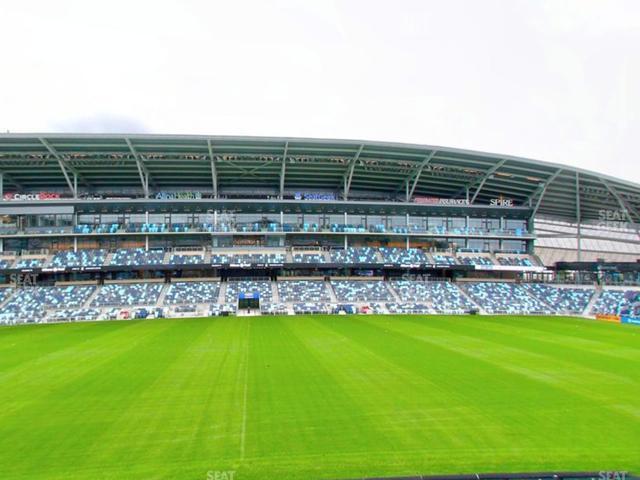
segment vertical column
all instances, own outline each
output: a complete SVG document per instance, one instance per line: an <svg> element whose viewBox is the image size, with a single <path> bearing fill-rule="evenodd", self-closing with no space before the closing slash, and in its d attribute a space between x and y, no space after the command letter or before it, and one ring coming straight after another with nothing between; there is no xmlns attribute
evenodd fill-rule
<svg viewBox="0 0 640 480"><path fill-rule="evenodd" d="M74 240L73 245L74 252L77 252L78 246L77 241L77 237L75 236L74 235L73 240Z"/></svg>
<svg viewBox="0 0 640 480"><path fill-rule="evenodd" d="M145 235L145 251L148 251L149 249L149 236L147 235Z"/></svg>
<svg viewBox="0 0 640 480"><path fill-rule="evenodd" d="M214 231L217 230L218 220L218 212L216 209L214 212Z"/></svg>
<svg viewBox="0 0 640 480"><path fill-rule="evenodd" d="M2 238L0 238L0 252L4 252L4 239Z"/></svg>
<svg viewBox="0 0 640 480"><path fill-rule="evenodd" d="M4 200L4 175L1 171L0 174L0 201Z"/></svg>
<svg viewBox="0 0 640 480"><path fill-rule="evenodd" d="M348 243L347 236L345 233L344 238L344 249L346 250L348 247Z"/></svg>
<svg viewBox="0 0 640 480"><path fill-rule="evenodd" d="M149 224L149 212L147 211L145 211L145 223Z"/></svg>
<svg viewBox="0 0 640 480"><path fill-rule="evenodd" d="M406 238L406 247L405 247L407 251L410 247L410 238L408 235Z"/></svg>
<svg viewBox="0 0 640 480"><path fill-rule="evenodd" d="M284 216L283 211L280 211L280 230L283 231L284 231Z"/></svg>
<svg viewBox="0 0 640 480"><path fill-rule="evenodd" d="M576 208L577 235L577 261L580 262L582 257L581 238L581 215L580 192L579 190L580 186L579 172L576 172Z"/></svg>
<svg viewBox="0 0 640 480"><path fill-rule="evenodd" d="M344 223L345 225L348 224L348 218L346 210L344 213Z"/></svg>

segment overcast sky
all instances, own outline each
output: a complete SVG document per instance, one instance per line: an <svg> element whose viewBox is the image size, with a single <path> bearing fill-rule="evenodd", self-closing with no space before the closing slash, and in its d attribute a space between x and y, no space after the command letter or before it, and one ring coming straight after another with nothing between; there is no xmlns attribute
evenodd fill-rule
<svg viewBox="0 0 640 480"><path fill-rule="evenodd" d="M523 156L583 167L640 182L640 161L637 144L640 139L640 0L458 1L347 1L118 1L0 1L0 132L129 132L327 137L408 142L465 148Z"/></svg>

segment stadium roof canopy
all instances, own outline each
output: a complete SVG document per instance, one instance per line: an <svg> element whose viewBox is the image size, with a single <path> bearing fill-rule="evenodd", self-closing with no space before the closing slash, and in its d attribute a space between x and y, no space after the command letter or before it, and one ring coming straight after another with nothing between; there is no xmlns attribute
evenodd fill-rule
<svg viewBox="0 0 640 480"><path fill-rule="evenodd" d="M579 217L584 221L599 219L602 209L622 211L632 223L640 221L640 185L586 170L524 158L435 146L366 141L293 138L126 134L0 134L0 168L5 190L28 191L67 188L80 188L92 192L126 188L141 188L147 191L168 188L198 189L215 193L236 188L270 189L281 194L285 191L334 191L346 198L355 193L366 191L405 201L419 195L447 198L468 198L474 204L486 204L495 197L512 198L516 205L530 205L536 214L573 221Z"/></svg>

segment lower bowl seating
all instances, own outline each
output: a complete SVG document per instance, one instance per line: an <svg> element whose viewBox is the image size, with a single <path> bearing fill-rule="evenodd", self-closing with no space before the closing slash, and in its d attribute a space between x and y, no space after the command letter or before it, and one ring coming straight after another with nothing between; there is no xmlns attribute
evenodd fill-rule
<svg viewBox="0 0 640 480"><path fill-rule="evenodd" d="M475 307L473 303L467 299L457 286L450 282L435 281L429 282L405 280L393 281L390 284L402 301L407 303L428 304L434 312L441 313L461 313L469 310Z"/></svg>
<svg viewBox="0 0 640 480"><path fill-rule="evenodd" d="M164 304L167 305L211 303L218 301L219 289L219 282L177 282L169 285L168 289L164 298Z"/></svg>
<svg viewBox="0 0 640 480"><path fill-rule="evenodd" d="M155 305L157 302L164 285L159 283L132 283L130 284L112 284L104 285L98 292L92 303L93 307L118 306Z"/></svg>
<svg viewBox="0 0 640 480"><path fill-rule="evenodd" d="M334 289L336 296L339 301L354 302L387 301L394 300L386 285L384 281L359 281L337 280L332 280L331 283Z"/></svg>
<svg viewBox="0 0 640 480"><path fill-rule="evenodd" d="M588 288L582 288L562 287L544 284L524 284L523 286L529 293L548 305L555 311L561 313L565 313L580 314L585 310L591 299L595 290Z"/></svg>
<svg viewBox="0 0 640 480"><path fill-rule="evenodd" d="M284 302L325 302L329 301L329 295L324 281L302 280L284 280L277 283L280 300Z"/></svg>
<svg viewBox="0 0 640 480"><path fill-rule="evenodd" d="M271 281L262 280L249 280L247 281L228 281L226 286L225 301L228 304L236 305L240 294L249 295L257 293L259 296L260 302L270 303L272 299Z"/></svg>
<svg viewBox="0 0 640 480"><path fill-rule="evenodd" d="M327 303L313 302L305 302L303 303L293 303L293 309L295 314L325 314L330 311L330 307Z"/></svg>
<svg viewBox="0 0 640 480"><path fill-rule="evenodd" d="M620 315L627 314L636 315L640 314L640 292L633 290L622 290L605 289L601 293L594 305L591 312L593 314L611 314Z"/></svg>
<svg viewBox="0 0 640 480"><path fill-rule="evenodd" d="M92 285L84 286L47 286L18 289L0 309L0 323L30 323L43 321L47 313L59 309L81 308L93 293L97 287ZM8 289L0 289L1 292Z"/></svg>
<svg viewBox="0 0 640 480"><path fill-rule="evenodd" d="M526 289L522 286L517 284L502 282L472 282L464 284L464 287L472 299L484 310L489 313L528 314L534 313L547 314L554 313L553 309L535 297L527 293Z"/></svg>

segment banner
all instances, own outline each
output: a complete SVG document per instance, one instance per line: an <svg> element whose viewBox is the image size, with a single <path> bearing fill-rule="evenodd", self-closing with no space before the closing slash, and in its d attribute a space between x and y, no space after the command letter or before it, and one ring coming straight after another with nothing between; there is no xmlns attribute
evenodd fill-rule
<svg viewBox="0 0 640 480"><path fill-rule="evenodd" d="M202 198L202 193L195 191L191 191L169 192L163 191L159 192L155 195L155 199L162 200L198 200Z"/></svg>
<svg viewBox="0 0 640 480"><path fill-rule="evenodd" d="M414 203L430 205L458 206L464 206L469 205L469 201L465 199L455 199L435 197L421 196L416 196L413 200Z"/></svg>
<svg viewBox="0 0 640 480"><path fill-rule="evenodd" d="M30 201L53 200L61 199L61 195L59 193L51 192L39 192L37 193L29 193L25 194L17 193L5 193L2 198L6 201Z"/></svg>
<svg viewBox="0 0 640 480"><path fill-rule="evenodd" d="M620 316L612 314L596 314L596 319L598 320L618 323L622 322Z"/></svg>
<svg viewBox="0 0 640 480"><path fill-rule="evenodd" d="M294 200L312 200L329 201L333 201L336 199L334 193L323 193L301 192L294 192Z"/></svg>
<svg viewBox="0 0 640 480"><path fill-rule="evenodd" d="M628 324L630 324L640 326L640 318L638 317L623 316L621 319L621 323Z"/></svg>
<svg viewBox="0 0 640 480"><path fill-rule="evenodd" d="M515 205L513 200L501 197L499 198L494 198L490 199L490 206L505 207L514 207Z"/></svg>

